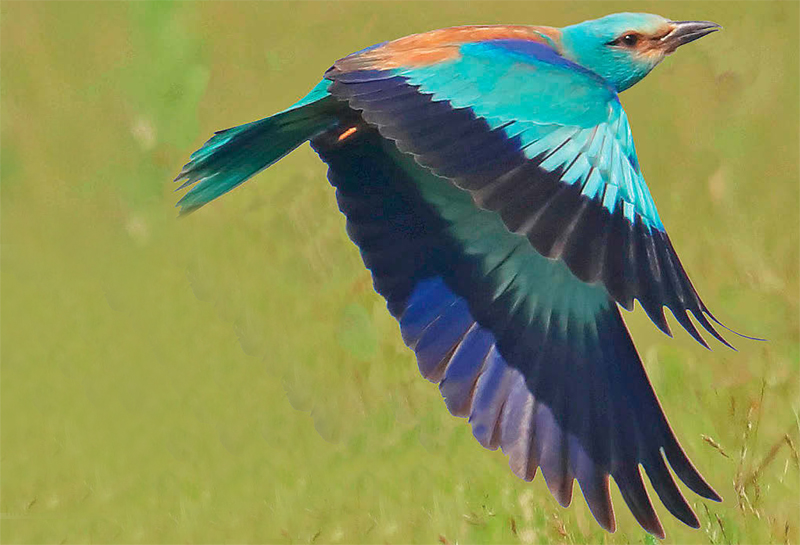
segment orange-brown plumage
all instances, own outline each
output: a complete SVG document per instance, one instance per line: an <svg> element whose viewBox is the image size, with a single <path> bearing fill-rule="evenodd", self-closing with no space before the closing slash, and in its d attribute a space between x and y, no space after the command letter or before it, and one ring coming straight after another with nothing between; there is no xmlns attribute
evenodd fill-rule
<svg viewBox="0 0 800 545"><path fill-rule="evenodd" d="M558 28L542 26L510 25L485 25L481 26L461 26L435 30L412 35L388 42L371 50L336 61L336 67L341 70L366 69L393 69L401 67L420 67L458 58L460 45L467 43L480 42L492 40L527 40L538 43L545 43L559 51L561 32Z"/></svg>

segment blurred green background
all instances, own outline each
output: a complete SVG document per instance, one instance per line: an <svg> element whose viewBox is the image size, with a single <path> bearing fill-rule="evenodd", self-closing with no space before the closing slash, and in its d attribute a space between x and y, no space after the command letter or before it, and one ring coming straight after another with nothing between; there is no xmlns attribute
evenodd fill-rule
<svg viewBox="0 0 800 545"><path fill-rule="evenodd" d="M798 541L798 227L798 95L798 2L627 3L463 2L196 2L66 3L3 2L0 6L2 61L2 251L1 540L6 543L136 542L655 543L637 525L615 490L618 533L606 534L595 524L577 488L571 508L559 508L539 476L532 484L514 478L502 453L482 450L464 421L450 417L435 387L422 379L346 233L322 164L306 145L237 191L183 220L176 219L172 178L210 132L269 115L305 94L334 59L377 42L438 27L472 23L567 24L617 11L652 11L674 19L706 19L721 23L726 30L683 49L622 97L632 125L643 170L682 260L710 308L732 328L769 339L767 344L732 338L739 351L702 349L680 330L672 340L659 333L640 310L625 315L659 397L684 447L726 501L717 505L691 496L703 528L691 531L657 505L671 543L786 543Z"/></svg>

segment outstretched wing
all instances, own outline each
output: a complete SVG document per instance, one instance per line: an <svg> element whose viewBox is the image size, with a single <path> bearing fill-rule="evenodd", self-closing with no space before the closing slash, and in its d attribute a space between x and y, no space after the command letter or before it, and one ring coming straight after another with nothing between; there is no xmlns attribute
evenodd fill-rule
<svg viewBox="0 0 800 545"><path fill-rule="evenodd" d="M333 82L328 92L361 112L364 119L404 152L413 154L419 163L470 193L476 205L499 214L508 230L526 236L532 246L545 257L563 260L575 276L586 283L601 282L616 302L630 310L636 298L659 329L671 334L662 308L667 306L681 325L701 344L708 346L688 316L689 312L712 335L727 345L708 319L716 321L699 297L682 266L661 221L639 167L627 118L613 89L594 74L562 57L541 35L536 39L493 39L477 42L463 42L469 35L459 32L452 42L443 37L404 46L385 44L340 60L325 75Z"/></svg>
<svg viewBox="0 0 800 545"><path fill-rule="evenodd" d="M615 525L609 491L609 476L613 476L628 506L644 529L663 538L664 531L646 491L640 464L667 509L686 524L697 528L700 523L671 477L666 461L685 484L705 498L720 499L691 464L668 425L618 310L602 285L582 282L561 261L544 258L523 236L508 231L498 213L478 208L469 194L433 174L378 135L377 131L356 120L356 124L312 139L312 144L329 167L329 179L336 188L339 206L347 218L347 229L373 276L375 289L386 298L390 312L398 319L405 343L415 351L421 374L439 385L450 412L470 419L477 440L488 449L503 448L516 475L530 481L540 467L550 490L562 506L569 505L576 479L592 512L603 527L613 532Z"/></svg>

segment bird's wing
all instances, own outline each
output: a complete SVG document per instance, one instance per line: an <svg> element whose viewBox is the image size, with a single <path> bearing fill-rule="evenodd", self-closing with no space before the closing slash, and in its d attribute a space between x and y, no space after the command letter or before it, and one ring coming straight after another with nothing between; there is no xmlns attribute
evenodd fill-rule
<svg viewBox="0 0 800 545"><path fill-rule="evenodd" d="M708 346L689 318L688 312L719 341L728 344L708 320L716 321L698 295L676 255L639 168L629 125L615 91L596 75L559 55L542 35L534 39L501 39L500 32L481 42L466 41L463 32L451 40L438 34L435 40L420 40L406 47L384 44L339 60L325 75L332 83L329 92L362 113L362 117L402 151L413 154L420 164L469 192L477 206L498 213L509 231L525 235L535 249L545 257L563 260L576 277L588 283L601 282L615 301L630 311L636 298L659 329L670 335L662 307L667 306L681 325L701 344Z"/></svg>
<svg viewBox="0 0 800 545"><path fill-rule="evenodd" d="M540 467L550 490L562 506L570 503L573 483L576 479L592 512L603 527L613 532L615 523L608 487L611 474L635 517L646 530L663 538L664 532L644 486L640 464L668 511L695 529L700 523L673 480L665 460L688 487L708 499L720 499L695 469L679 445L661 409L615 303L602 285L579 281L562 261L545 258L522 236L508 231L498 213L477 207L469 194L430 172L376 133L376 129L357 124L355 128L314 138L311 143L329 167L329 179L335 187L340 210L347 216L347 230L372 274L376 290L387 299L389 310L398 320L405 343L415 351L421 374L438 385L452 414L469 418L476 438L487 448L503 448L516 475L530 481Z"/></svg>

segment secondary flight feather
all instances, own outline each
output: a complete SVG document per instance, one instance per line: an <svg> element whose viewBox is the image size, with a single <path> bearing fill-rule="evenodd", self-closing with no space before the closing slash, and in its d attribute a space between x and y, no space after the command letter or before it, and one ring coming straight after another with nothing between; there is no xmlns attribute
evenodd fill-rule
<svg viewBox="0 0 800 545"><path fill-rule="evenodd" d="M182 213L191 212L236 187L307 140L324 161L351 239L356 243L391 314L398 320L404 342L415 351L421 374L438 385L452 414L469 418L476 440L489 449L503 448L516 475L530 481L540 467L551 493L564 507L570 503L575 479L600 526L614 532L615 522L608 481L612 476L629 508L645 530L662 538L665 532L643 484L640 464L664 506L677 518L696 529L700 523L666 467L698 495L719 502L719 496L692 465L667 422L618 309L631 309L636 299L658 327L669 335L664 306L699 343L708 346L690 316L709 334L727 345L677 257L640 170L627 117L617 95L640 80L676 48L721 28L712 22L668 20L657 15L624 13L563 28L532 26L468 26L437 30L379 44L337 60L310 94L282 113L218 133L193 155L176 179L191 188L178 203Z"/></svg>

